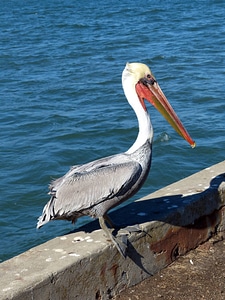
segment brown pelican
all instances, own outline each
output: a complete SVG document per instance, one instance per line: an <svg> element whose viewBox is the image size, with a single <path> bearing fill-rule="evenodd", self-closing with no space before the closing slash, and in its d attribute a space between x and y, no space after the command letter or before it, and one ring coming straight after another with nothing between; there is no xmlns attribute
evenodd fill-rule
<svg viewBox="0 0 225 300"><path fill-rule="evenodd" d="M125 251L116 237L112 234L112 230L106 224L113 227L112 223L107 214L108 210L118 205L132 196L141 188L149 172L151 163L152 149L153 130L149 115L146 108L144 100L148 100L166 119L182 137L193 147L196 145L189 135L166 98L155 78L149 68L145 64L139 63L127 63L122 74L122 83L125 95L129 103L135 112L138 120L139 128L139 132L136 141L126 152L99 159L82 165L75 165L62 177L53 181L49 186L51 198L44 208L42 214L38 220L37 229L51 220L62 219L71 221L75 223L76 219L85 215L98 218L101 227L116 246L121 254L125 256Z"/></svg>

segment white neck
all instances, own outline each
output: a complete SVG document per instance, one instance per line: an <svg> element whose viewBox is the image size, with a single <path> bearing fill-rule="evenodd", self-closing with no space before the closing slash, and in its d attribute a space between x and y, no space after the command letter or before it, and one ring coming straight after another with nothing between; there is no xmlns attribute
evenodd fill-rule
<svg viewBox="0 0 225 300"><path fill-rule="evenodd" d="M135 84L131 82L129 81L131 80L123 80L123 87L126 98L136 114L138 120L139 128L139 132L135 142L134 143L134 144L125 152L129 154L134 152L138 149L148 140L152 143L153 134L153 130L152 126L148 112L144 110L141 104L135 89Z"/></svg>

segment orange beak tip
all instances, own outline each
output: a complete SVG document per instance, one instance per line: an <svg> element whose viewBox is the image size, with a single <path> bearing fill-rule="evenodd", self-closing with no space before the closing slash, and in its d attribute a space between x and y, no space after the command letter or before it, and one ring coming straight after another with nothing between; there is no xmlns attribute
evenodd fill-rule
<svg viewBox="0 0 225 300"><path fill-rule="evenodd" d="M192 148L195 148L196 147L196 143L194 141L191 145Z"/></svg>

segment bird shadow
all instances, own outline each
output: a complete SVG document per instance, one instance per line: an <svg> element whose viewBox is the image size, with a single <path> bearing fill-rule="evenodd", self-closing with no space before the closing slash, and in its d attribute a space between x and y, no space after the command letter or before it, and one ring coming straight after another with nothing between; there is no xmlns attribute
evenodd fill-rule
<svg viewBox="0 0 225 300"><path fill-rule="evenodd" d="M208 226L205 222L197 222L196 224L190 225L190 221L185 224L185 218L176 218L175 216L178 209L185 212L185 208L190 205L195 206L199 199L209 199L213 198L214 203L210 206L216 210L220 204L220 200L218 188L225 179L225 173L222 173L211 180L209 187L202 192L198 191L194 194L188 195L179 194L155 198L151 198L151 194L143 200L133 202L128 204L109 213L110 218L117 224L118 228L123 228L135 226L146 222L157 221L165 222L171 225L185 227L195 226L195 228L203 228ZM143 257L134 247L128 237L127 244L127 256L140 268L147 273L151 275L145 268L142 262ZM89 233L100 228L98 220L95 220L78 228L69 233L74 233L81 230ZM119 231L117 228L115 232Z"/></svg>

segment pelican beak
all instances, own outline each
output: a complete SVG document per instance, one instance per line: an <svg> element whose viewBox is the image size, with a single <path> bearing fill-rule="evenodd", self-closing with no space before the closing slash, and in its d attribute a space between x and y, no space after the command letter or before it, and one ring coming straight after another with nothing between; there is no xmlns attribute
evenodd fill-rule
<svg viewBox="0 0 225 300"><path fill-rule="evenodd" d="M153 75L141 79L135 86L137 94L144 110L147 110L145 105L144 100L145 99L151 103L164 117L177 132L180 135L190 144L193 149L195 147L195 143L188 133L180 120L173 109L166 97L162 91L159 85L153 76Z"/></svg>

